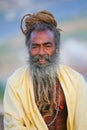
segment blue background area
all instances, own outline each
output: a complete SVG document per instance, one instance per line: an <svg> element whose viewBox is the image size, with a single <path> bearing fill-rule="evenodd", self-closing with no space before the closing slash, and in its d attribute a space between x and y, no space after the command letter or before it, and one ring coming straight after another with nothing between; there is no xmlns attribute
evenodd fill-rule
<svg viewBox="0 0 87 130"><path fill-rule="evenodd" d="M18 33L20 33L20 20L23 15L23 14L28 13L34 13L34 12L42 9L46 9L52 12L55 16L59 22L64 21L71 20L77 17L87 17L87 0L43 0L45 1L39 0L33 0L27 1L29 0L20 1L22 2L21 5L23 6L21 6L14 2L14 0L13 1L13 2L9 0L7 0L9 3L9 7L7 8L4 6L3 5L4 3L3 2L0 4L0 39L3 39L10 36L14 35ZM15 12L16 15L14 19L13 17L13 20L8 20L6 19L6 15L7 15L12 12ZM3 10L1 7L4 7Z"/></svg>

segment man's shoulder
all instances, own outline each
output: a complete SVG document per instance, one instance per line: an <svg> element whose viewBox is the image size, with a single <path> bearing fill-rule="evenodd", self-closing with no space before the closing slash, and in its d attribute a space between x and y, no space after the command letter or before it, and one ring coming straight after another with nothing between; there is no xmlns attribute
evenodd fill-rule
<svg viewBox="0 0 87 130"><path fill-rule="evenodd" d="M9 82L15 85L16 83L21 82L21 81L29 70L28 71L28 66L26 65L24 66L23 66L15 70L12 75L8 78L8 82Z"/></svg>
<svg viewBox="0 0 87 130"><path fill-rule="evenodd" d="M59 66L60 72L60 73L67 74L67 75L73 77L71 76L78 77L82 77L82 74L80 73L72 67L70 66L60 64L62 65Z"/></svg>
<svg viewBox="0 0 87 130"><path fill-rule="evenodd" d="M60 81L67 84L68 83L69 84L70 82L70 86L72 82L74 87L74 88L78 88L79 83L80 84L85 84L86 83L84 78L83 75L71 67L69 66L64 65L60 65L60 70L58 74L59 76ZM82 86L84 85L80 85Z"/></svg>

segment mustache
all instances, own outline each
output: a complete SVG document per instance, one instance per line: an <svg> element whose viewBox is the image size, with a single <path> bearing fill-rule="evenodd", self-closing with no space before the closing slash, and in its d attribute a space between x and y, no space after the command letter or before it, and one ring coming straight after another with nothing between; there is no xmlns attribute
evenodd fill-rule
<svg viewBox="0 0 87 130"><path fill-rule="evenodd" d="M51 62L51 56L47 55L42 56L38 55L37 56L31 57L31 61L33 62L37 62L41 59L48 60L46 61Z"/></svg>

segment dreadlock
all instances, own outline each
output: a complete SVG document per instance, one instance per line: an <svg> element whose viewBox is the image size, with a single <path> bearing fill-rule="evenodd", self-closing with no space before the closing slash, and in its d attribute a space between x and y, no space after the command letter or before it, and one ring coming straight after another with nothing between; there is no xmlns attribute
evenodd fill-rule
<svg viewBox="0 0 87 130"><path fill-rule="evenodd" d="M20 26L22 31L25 36L34 24L42 23L53 24L57 29L57 23L55 17L49 12L45 10L44 10L39 12L35 14L32 14L34 15L28 14L24 15L22 19L21 18L21 22ZM23 22L23 21L25 18L25 26L26 26L25 31L22 26ZM27 17L26 20L25 17L26 17Z"/></svg>

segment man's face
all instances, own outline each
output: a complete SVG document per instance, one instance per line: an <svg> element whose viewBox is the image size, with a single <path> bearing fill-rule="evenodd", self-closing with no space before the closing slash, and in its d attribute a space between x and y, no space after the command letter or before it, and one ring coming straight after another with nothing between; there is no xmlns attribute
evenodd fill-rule
<svg viewBox="0 0 87 130"><path fill-rule="evenodd" d="M31 56L32 57L39 56L41 57L37 59L39 60L37 61L39 65L44 65L48 64L49 60L46 59L48 58L45 58L46 55L50 57L52 57L55 53L55 49L56 51L54 36L53 32L49 30L44 30L46 31L33 31L31 34L30 41L30 45L29 52Z"/></svg>
<svg viewBox="0 0 87 130"><path fill-rule="evenodd" d="M56 81L57 73L59 62L58 63L59 57L59 51L56 51L56 48L54 34L52 31L48 30L43 30L45 31L33 31L30 36L30 38L29 45L30 43L29 50L29 68L33 81L35 97L37 105L40 111L42 111L41 108L44 111L47 106L49 106L49 102L50 102L52 106L53 101L54 103L55 94L55 90L56 92L54 85L55 87Z"/></svg>

